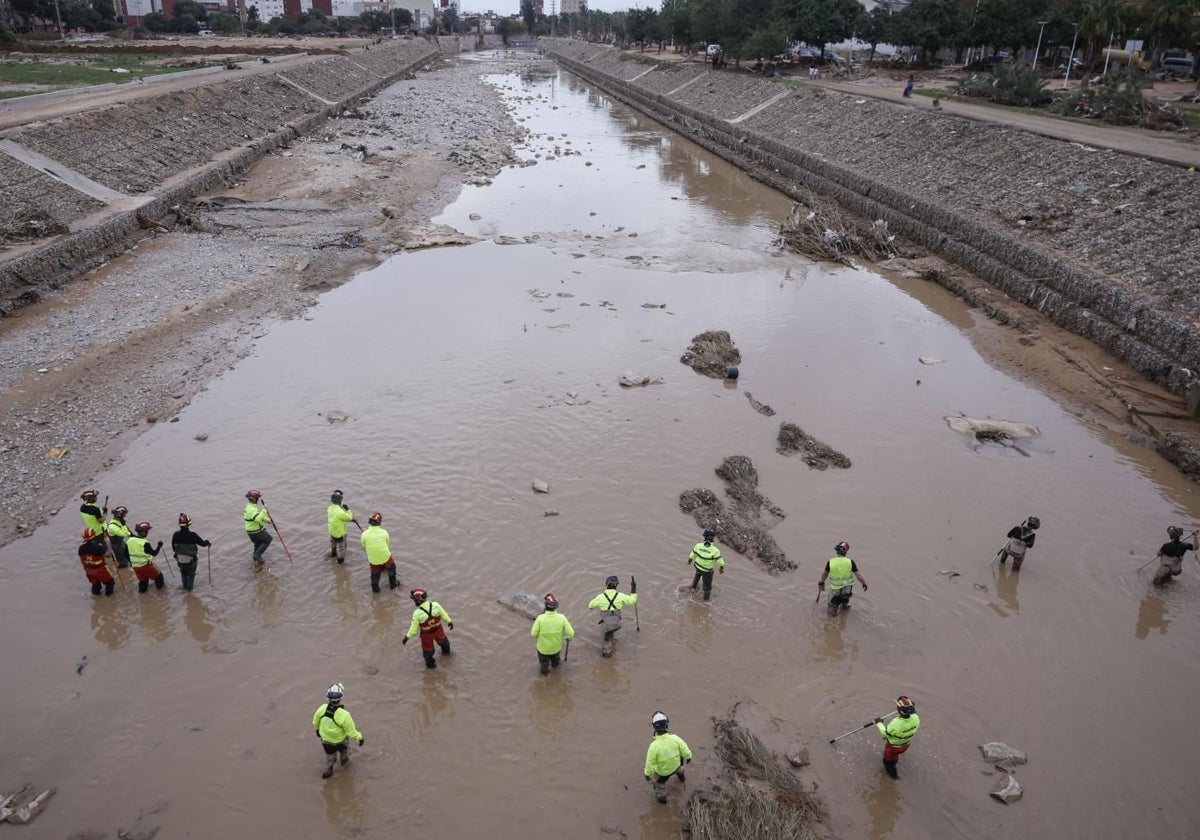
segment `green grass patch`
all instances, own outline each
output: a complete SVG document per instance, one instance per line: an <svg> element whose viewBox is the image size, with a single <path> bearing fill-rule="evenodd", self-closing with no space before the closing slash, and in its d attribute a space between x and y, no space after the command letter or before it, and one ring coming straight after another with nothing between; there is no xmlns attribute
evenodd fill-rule
<svg viewBox="0 0 1200 840"><path fill-rule="evenodd" d="M62 59L52 61L38 60L30 62L0 62L0 82L15 84L38 84L59 87L82 86L124 81L142 77L179 72L195 67L164 66L161 57L124 54L120 55ZM130 73L114 73L115 68L128 69Z"/></svg>
<svg viewBox="0 0 1200 840"><path fill-rule="evenodd" d="M0 100L15 98L32 94L37 91L0 91Z"/></svg>
<svg viewBox="0 0 1200 840"><path fill-rule="evenodd" d="M1185 103L1173 103L1178 110L1183 114L1185 122L1190 129L1200 131L1200 105L1193 105Z"/></svg>

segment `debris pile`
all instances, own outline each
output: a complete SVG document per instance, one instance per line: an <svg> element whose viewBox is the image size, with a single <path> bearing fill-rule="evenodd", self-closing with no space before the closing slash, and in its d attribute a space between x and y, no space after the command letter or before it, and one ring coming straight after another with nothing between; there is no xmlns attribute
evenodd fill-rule
<svg viewBox="0 0 1200 840"><path fill-rule="evenodd" d="M725 378L728 368L741 363L741 353L734 345L728 332L723 330L703 332L693 337L692 343L679 360L699 373L714 378L721 379Z"/></svg>
<svg viewBox="0 0 1200 840"><path fill-rule="evenodd" d="M831 466L846 469L851 468L851 462L848 457L813 437L792 422L782 422L779 430L777 451L781 454L789 456L799 451L805 463L815 469L824 470Z"/></svg>
<svg viewBox="0 0 1200 840"><path fill-rule="evenodd" d="M810 194L804 201L793 204L788 218L781 223L779 237L781 244L791 250L813 259L837 262L849 265L857 258L878 262L901 255L893 234L889 230L886 222L882 219L869 223L841 210L831 202L821 200Z"/></svg>
<svg viewBox="0 0 1200 840"><path fill-rule="evenodd" d="M785 553L769 533L769 528L785 517L785 513L757 490L758 476L750 458L743 456L728 456L715 471L726 483L726 495L731 499L728 508L710 489L696 488L680 493L680 508L691 515L700 527L713 529L720 540L748 558L759 561L772 573L796 569L796 563L787 560Z"/></svg>

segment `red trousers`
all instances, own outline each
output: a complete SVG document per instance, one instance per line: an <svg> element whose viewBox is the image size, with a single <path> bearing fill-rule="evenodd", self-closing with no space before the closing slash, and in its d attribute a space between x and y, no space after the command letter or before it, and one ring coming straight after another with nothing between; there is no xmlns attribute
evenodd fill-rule
<svg viewBox="0 0 1200 840"><path fill-rule="evenodd" d="M901 755L908 750L910 745L894 746L889 743L885 742L883 754L883 761L888 762L896 762Z"/></svg>
<svg viewBox="0 0 1200 840"><path fill-rule="evenodd" d="M89 566L85 565L84 567L87 578L90 584L106 584L112 582L114 579L108 569L105 565L95 566Z"/></svg>
<svg viewBox="0 0 1200 840"><path fill-rule="evenodd" d="M141 567L135 567L134 571L136 578L139 582L146 581L148 582L155 581L161 574L153 562L149 562Z"/></svg>
<svg viewBox="0 0 1200 840"><path fill-rule="evenodd" d="M446 635L444 627L440 624L432 631L428 632L421 630L420 637L422 651L426 653L433 653L435 641L440 645L446 641Z"/></svg>
<svg viewBox="0 0 1200 840"><path fill-rule="evenodd" d="M373 574L382 574L385 570L395 568L394 558L390 557L383 565L377 565L369 563L370 572Z"/></svg>

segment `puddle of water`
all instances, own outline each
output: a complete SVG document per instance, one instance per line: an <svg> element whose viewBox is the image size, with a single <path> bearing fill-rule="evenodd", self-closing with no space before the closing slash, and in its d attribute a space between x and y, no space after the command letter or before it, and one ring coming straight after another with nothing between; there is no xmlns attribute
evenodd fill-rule
<svg viewBox="0 0 1200 840"><path fill-rule="evenodd" d="M861 837L1192 836L1199 818L1181 781L1192 762L1185 698L1197 690L1200 578L1193 564L1174 588L1157 594L1131 572L1160 542L1167 522L1200 514L1191 489L1166 462L1080 423L1045 396L981 362L964 333L966 307L940 295L924 301L870 272L810 266L770 251L771 219L786 203L710 156L564 77L500 81L535 131L591 142L587 155L505 171L489 189L471 190L439 220L473 232L540 237L537 244L444 249L401 256L323 297L313 320L278 324L243 364L208 388L174 423L155 426L96 484L166 541L181 509L214 544L211 588L203 571L196 591L91 599L74 558L79 526L69 499L51 525L0 552L6 596L0 668L38 706L39 718L0 723L9 758L0 782L34 779L61 791L40 824L49 837L124 824L111 808L111 778L139 778L139 800L166 806L148 820L205 834L390 836L416 803L446 837L593 836L601 826L652 839L677 836L676 805L656 806L640 777L651 711L663 707L698 755L689 785L715 771L709 719L743 698L803 728L839 833ZM733 554L707 606L677 592L697 529L676 507L682 489L721 486L712 469L731 453L753 457L763 493L789 514L772 532L800 570L775 577ZM354 534L346 566L327 563L323 511L337 486L360 518L382 511L404 587L374 597ZM556 592L578 633L563 671L539 679L527 621L494 603L509 588ZM330 681L347 682L347 704L368 741L349 770L324 784L308 721ZM916 697L925 725L895 784L881 776L876 739L869 731L829 748L827 739L883 711L902 692ZM408 586L427 587L455 618L454 655L431 673L399 638L409 622ZM626 624L613 660L599 658L599 632L584 608L609 573L638 576L640 632ZM847 539L871 587L833 622L812 601L822 565L838 540ZM1026 457L994 446L973 450L942 419L955 413L1035 422L1042 430ZM745 356L737 387L698 376L677 361L693 334L728 328ZM986 796L994 784L974 745L999 739L1029 750L1025 800L1006 808ZM245 490L262 489L295 561L273 544L270 569L254 574L240 518ZM816 472L773 451L779 421L791 420L852 458L850 471ZM1010 526L1036 512L1044 527L1020 577L987 565ZM613 231L624 223L656 265L638 269ZM626 369L664 378L663 384L623 391L616 380ZM755 413L742 390L777 409L773 419ZM530 491L533 478L550 482L548 497ZM1110 795L1116 764L1123 796Z"/></svg>

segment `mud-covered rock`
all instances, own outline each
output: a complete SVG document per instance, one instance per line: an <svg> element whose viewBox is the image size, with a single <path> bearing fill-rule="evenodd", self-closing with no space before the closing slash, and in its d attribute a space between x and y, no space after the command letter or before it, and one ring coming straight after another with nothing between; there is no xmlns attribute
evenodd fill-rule
<svg viewBox="0 0 1200 840"><path fill-rule="evenodd" d="M691 367L698 373L714 378L723 379L729 367L740 364L741 360L740 352L734 345L729 333L723 330L703 332L693 337L692 343L679 359L682 363Z"/></svg>
<svg viewBox="0 0 1200 840"><path fill-rule="evenodd" d="M991 797L1005 804L1020 798L1023 794L1023 789L1015 777L1012 773L1005 772L1004 777L990 793Z"/></svg>
<svg viewBox="0 0 1200 840"><path fill-rule="evenodd" d="M1010 767L1027 763L1027 756L1025 752L1000 742L989 742L979 746L984 759L992 764L1003 767Z"/></svg>
<svg viewBox="0 0 1200 840"><path fill-rule="evenodd" d="M544 611L544 605L542 599L530 592L522 590L512 590L507 592L496 601L511 610L527 617L533 620Z"/></svg>
<svg viewBox="0 0 1200 840"><path fill-rule="evenodd" d="M774 416L777 412L769 405L756 400L748 390L744 394L754 410L765 416Z"/></svg>
<svg viewBox="0 0 1200 840"><path fill-rule="evenodd" d="M789 422L783 422L778 433L778 452L789 456L799 452L806 464L815 469L824 470L831 466L845 469L851 467L851 462L848 457L807 433L797 425Z"/></svg>

